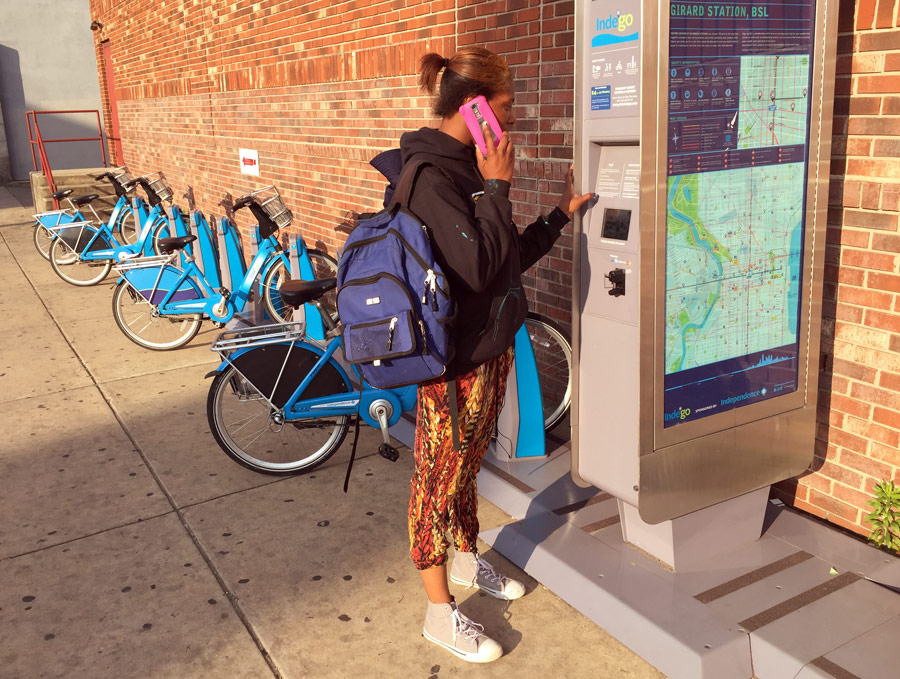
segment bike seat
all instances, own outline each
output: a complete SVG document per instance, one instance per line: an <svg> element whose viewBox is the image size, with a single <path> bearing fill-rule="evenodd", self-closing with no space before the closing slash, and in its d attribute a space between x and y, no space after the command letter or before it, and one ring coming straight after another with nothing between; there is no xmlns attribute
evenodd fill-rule
<svg viewBox="0 0 900 679"><path fill-rule="evenodd" d="M54 192L51 196L52 198L58 201L70 195L74 191L71 189L64 189Z"/></svg>
<svg viewBox="0 0 900 679"><path fill-rule="evenodd" d="M90 203L94 200L99 197L98 194L86 194L72 199L72 202L75 206L80 207Z"/></svg>
<svg viewBox="0 0 900 679"><path fill-rule="evenodd" d="M166 254L169 254L176 250L182 249L195 240L197 236L189 235L188 236L178 237L170 237L159 239L158 244L161 251Z"/></svg>
<svg viewBox="0 0 900 679"><path fill-rule="evenodd" d="M279 292L281 298L285 304L293 308L298 308L302 305L319 298L326 292L336 287L336 279L335 277L310 281L302 280L291 280L287 281L280 287Z"/></svg>

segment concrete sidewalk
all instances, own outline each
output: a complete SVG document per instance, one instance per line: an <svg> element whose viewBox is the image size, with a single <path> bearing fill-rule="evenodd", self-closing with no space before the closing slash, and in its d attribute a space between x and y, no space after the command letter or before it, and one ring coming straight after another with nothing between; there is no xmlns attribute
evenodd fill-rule
<svg viewBox="0 0 900 679"><path fill-rule="evenodd" d="M472 667L420 637L425 600L417 574L409 559L406 517L412 454L404 447L396 465L375 455L379 434L363 427L349 494L341 492L350 442L321 468L301 477L279 478L255 474L231 462L214 442L206 422L207 372L217 363L207 346L217 330L208 322L189 347L173 352L150 352L133 344L117 329L110 310L114 274L95 288L76 288L60 280L33 247L30 211L0 186L0 399L3 410L0 444L0 678L57 677L95 679L127 677L229 678L246 677L447 677L478 673L479 677L659 678L661 674L541 585L482 544L487 557L501 569L525 581L529 594L516 602L505 602L455 587L460 606L504 646L505 656L491 665ZM483 530L507 524L512 518L483 500L479 514Z"/></svg>

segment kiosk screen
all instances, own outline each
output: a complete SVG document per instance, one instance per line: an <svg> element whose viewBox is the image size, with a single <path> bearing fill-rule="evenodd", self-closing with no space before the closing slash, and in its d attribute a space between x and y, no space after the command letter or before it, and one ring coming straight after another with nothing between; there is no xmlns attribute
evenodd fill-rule
<svg viewBox="0 0 900 679"><path fill-rule="evenodd" d="M734 2L687 0L670 3L667 173L664 426L668 427L797 391L799 350L798 319L800 313L808 152L809 111L813 41L814 0Z"/></svg>
<svg viewBox="0 0 900 679"><path fill-rule="evenodd" d="M603 217L603 224L601 234L602 238L625 241L628 240L630 222L631 220L631 210L617 209L608 208L604 210Z"/></svg>

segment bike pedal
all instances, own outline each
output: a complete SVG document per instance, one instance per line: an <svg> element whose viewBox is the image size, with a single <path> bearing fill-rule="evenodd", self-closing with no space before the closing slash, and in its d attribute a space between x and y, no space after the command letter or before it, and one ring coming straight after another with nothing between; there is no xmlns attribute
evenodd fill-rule
<svg viewBox="0 0 900 679"><path fill-rule="evenodd" d="M381 456L388 460L392 462L396 462L399 457L399 451L394 447L386 443L382 443L379 447L378 452Z"/></svg>

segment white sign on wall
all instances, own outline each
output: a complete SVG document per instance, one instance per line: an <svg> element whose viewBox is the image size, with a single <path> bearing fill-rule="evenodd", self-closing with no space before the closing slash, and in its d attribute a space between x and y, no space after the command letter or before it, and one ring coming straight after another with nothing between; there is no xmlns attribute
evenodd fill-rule
<svg viewBox="0 0 900 679"><path fill-rule="evenodd" d="M242 174L259 176L259 158L258 151L246 149L239 149L240 165L240 170Z"/></svg>

